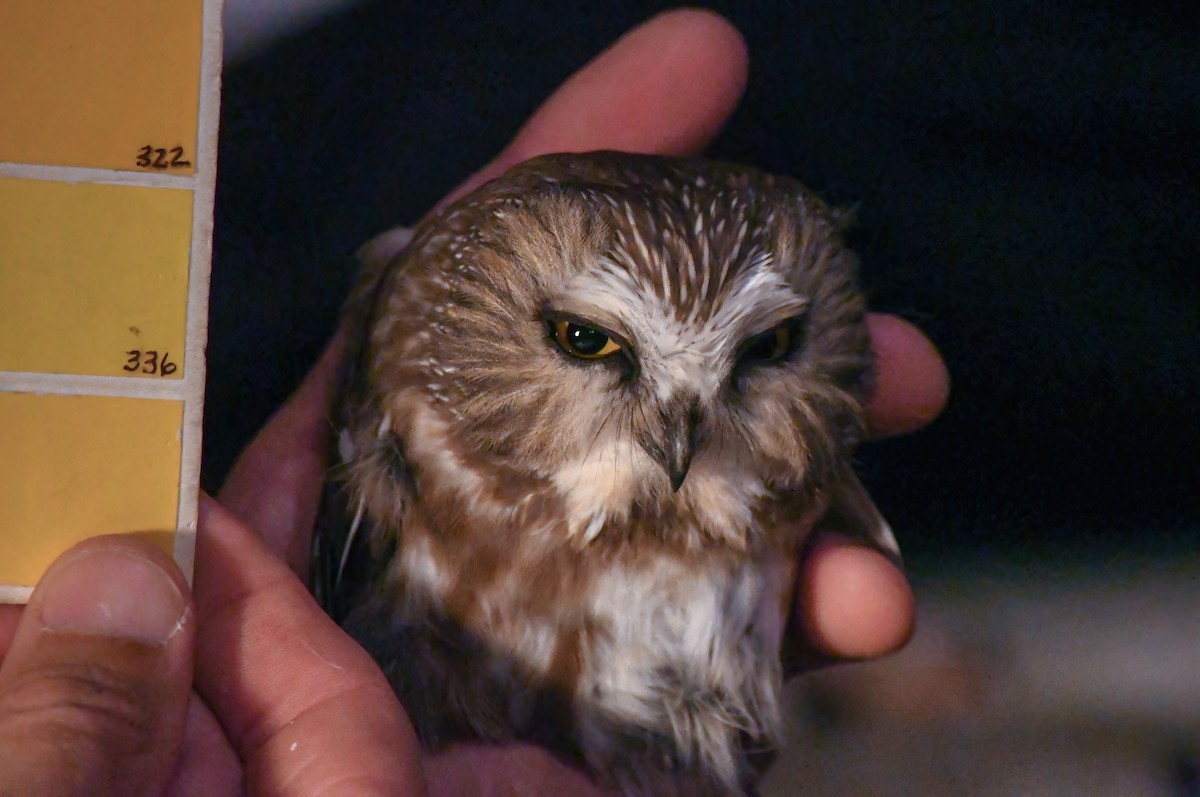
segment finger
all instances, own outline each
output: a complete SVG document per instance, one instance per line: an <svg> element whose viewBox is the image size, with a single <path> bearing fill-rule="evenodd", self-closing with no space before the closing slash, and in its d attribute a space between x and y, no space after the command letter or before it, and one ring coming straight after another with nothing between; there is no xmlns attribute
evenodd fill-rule
<svg viewBox="0 0 1200 797"><path fill-rule="evenodd" d="M238 459L219 494L221 503L258 533L271 550L301 576L306 575L311 554L311 533L321 498L320 486L325 478L332 433L328 412L340 365L341 337L337 335L292 396L275 414Z"/></svg>
<svg viewBox="0 0 1200 797"><path fill-rule="evenodd" d="M2 661L8 650L22 613L24 607L15 605L0 605L0 661Z"/></svg>
<svg viewBox="0 0 1200 797"><path fill-rule="evenodd" d="M663 13L627 34L574 75L540 107L504 151L494 161L449 195L455 197L524 159L548 152L609 148L682 155L696 153L715 135L736 104L745 84L747 65L745 45L738 33L726 20L710 12L686 10ZM239 459L219 495L223 504L250 524L299 573L306 572L311 532L327 463L329 384L337 369L336 344L283 409L277 413Z"/></svg>
<svg viewBox="0 0 1200 797"><path fill-rule="evenodd" d="M242 778L241 766L218 721L201 699L193 693L189 703L181 754L166 794L170 797L207 797L242 794Z"/></svg>
<svg viewBox="0 0 1200 797"><path fill-rule="evenodd" d="M201 530L197 536L196 593L199 639L196 672L197 688L216 714L243 763L249 793L285 793L289 795L413 793L423 782L416 738L389 685L370 657L324 614L297 577L268 551L260 539L210 498L201 497Z"/></svg>
<svg viewBox="0 0 1200 797"><path fill-rule="evenodd" d="M664 12L630 31L572 76L541 105L497 158L450 193L441 204L454 200L516 164L539 155L556 152L581 152L602 149L685 156L697 154L716 136L740 100L746 84L749 57L744 40L732 24L713 12L693 8Z"/></svg>
<svg viewBox="0 0 1200 797"><path fill-rule="evenodd" d="M606 794L583 773L564 764L545 750L528 745L495 746L459 745L450 748L428 759L425 768L431 797L489 797L503 795L521 795L525 797L558 797L565 794L574 797L602 797Z"/></svg>
<svg viewBox="0 0 1200 797"><path fill-rule="evenodd" d="M897 316L882 314L870 314L868 321L876 362L876 389L868 408L868 418L872 436L883 437L912 432L932 422L943 410L948 400L950 387L948 371L938 351L920 330Z"/></svg>
<svg viewBox="0 0 1200 797"><path fill-rule="evenodd" d="M821 533L814 540L802 564L796 608L798 622L802 626L797 636L813 649L801 655L800 668L805 669L820 663L827 657L837 659L861 659L874 658L897 650L908 641L914 629L915 599L905 576L885 555L835 534Z"/></svg>
<svg viewBox="0 0 1200 797"><path fill-rule="evenodd" d="M185 580L169 557L146 543L129 538L100 537L73 547L50 567L25 610L0 673L0 782L10 794L159 795L167 784L180 749L191 685L194 633Z"/></svg>

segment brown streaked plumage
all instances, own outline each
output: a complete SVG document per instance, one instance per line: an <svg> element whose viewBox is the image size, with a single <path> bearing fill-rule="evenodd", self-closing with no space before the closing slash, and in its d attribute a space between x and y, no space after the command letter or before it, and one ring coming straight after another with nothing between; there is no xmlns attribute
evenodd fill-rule
<svg viewBox="0 0 1200 797"><path fill-rule="evenodd" d="M871 368L864 304L854 285L855 259L840 243L838 216L797 182L732 165L613 153L546 156L517 167L421 224L401 252L372 252L344 319L353 348L338 414L343 462L332 475L315 554L318 592L331 611L379 660L427 746L463 739L532 739L579 758L599 779L632 795L735 795L754 779L744 751L772 745L779 731L780 652L799 544L815 518L829 510L889 548L895 546L848 465L862 432Z"/></svg>

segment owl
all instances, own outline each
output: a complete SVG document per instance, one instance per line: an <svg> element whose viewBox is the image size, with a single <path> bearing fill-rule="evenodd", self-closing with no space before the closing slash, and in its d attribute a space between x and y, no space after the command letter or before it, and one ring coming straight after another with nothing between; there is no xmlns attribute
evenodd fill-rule
<svg viewBox="0 0 1200 797"><path fill-rule="evenodd" d="M855 287L856 258L840 242L840 216L797 182L726 163L603 152L542 157L522 164L420 224L400 252L386 242L367 248L362 278L342 318L350 350L335 417L341 462L331 470L315 545L314 578L319 597L332 615L375 657L394 687L425 745L432 748L463 740L532 740L572 759L625 795L740 795L752 787L754 754L775 744L780 733L781 645L793 601L797 551L814 521L859 532L894 550L894 540L850 469L851 454L864 433L864 405L873 375L863 299Z"/></svg>

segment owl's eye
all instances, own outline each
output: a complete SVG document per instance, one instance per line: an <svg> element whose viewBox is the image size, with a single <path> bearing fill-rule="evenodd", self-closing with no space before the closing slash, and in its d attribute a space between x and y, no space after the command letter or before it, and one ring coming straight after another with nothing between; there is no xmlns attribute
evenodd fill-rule
<svg viewBox="0 0 1200 797"><path fill-rule="evenodd" d="M799 345L802 332L799 319L791 319L746 340L741 347L738 358L739 364L749 365L775 362L794 352Z"/></svg>
<svg viewBox="0 0 1200 797"><path fill-rule="evenodd" d="M621 346L606 333L599 329L568 320L557 320L552 322L553 338L562 350L575 357L594 360L605 358L621 351Z"/></svg>

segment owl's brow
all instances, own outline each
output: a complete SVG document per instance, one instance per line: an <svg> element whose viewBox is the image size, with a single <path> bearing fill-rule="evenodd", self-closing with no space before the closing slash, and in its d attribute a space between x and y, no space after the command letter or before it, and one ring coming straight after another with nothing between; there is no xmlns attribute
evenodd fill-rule
<svg viewBox="0 0 1200 797"><path fill-rule="evenodd" d="M739 334L742 340L748 340L758 335L772 330L784 324L791 322L802 322L808 315L809 303L801 300L793 304L785 304L758 315L754 316L738 329Z"/></svg>
<svg viewBox="0 0 1200 797"><path fill-rule="evenodd" d="M713 328L727 328L741 338L752 336L772 328L792 318L802 316L808 312L811 303L809 298L796 293L777 272L770 270L757 270L750 272L732 284L724 300L719 300L719 308L712 321Z"/></svg>

